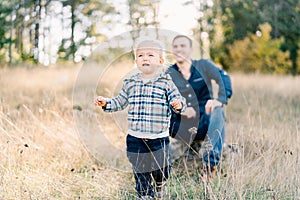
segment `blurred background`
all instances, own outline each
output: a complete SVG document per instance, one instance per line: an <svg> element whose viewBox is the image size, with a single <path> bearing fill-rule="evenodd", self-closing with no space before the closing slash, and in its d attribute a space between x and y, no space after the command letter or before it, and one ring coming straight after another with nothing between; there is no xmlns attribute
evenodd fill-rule
<svg viewBox="0 0 300 200"><path fill-rule="evenodd" d="M171 177L168 182L170 199L242 199L264 200L291 199L300 199L300 145L300 13L300 0L153 0L0 0L0 199L135 199L134 178L125 169L127 158L115 150L125 151L125 116L118 112L111 116L93 105L95 95L113 96L118 92L123 79L134 68L131 47L135 39L146 35L147 30L158 35L169 46L175 34L185 34L194 40L194 58L209 58L228 71L232 79L233 95L225 109L226 117L226 138L225 143L236 148L234 152L225 146L220 175L209 185L203 184L199 171L202 162L174 164ZM172 62L171 53L167 51L168 61ZM102 158L107 155L111 160Z"/></svg>
<svg viewBox="0 0 300 200"><path fill-rule="evenodd" d="M201 45L200 56L207 57L203 54L208 55L218 64L227 70L247 72L275 73L296 75L300 73L300 0L283 1L275 0L186 0L179 1L165 0L158 1L142 0L119 0L113 1L95 0L1 0L0 7L0 58L1 66L24 64L38 64L44 66L52 66L60 62L72 62L76 63L84 61L100 43L121 33L144 28L168 29L182 34L186 34L197 41ZM140 33L132 34L133 41Z"/></svg>

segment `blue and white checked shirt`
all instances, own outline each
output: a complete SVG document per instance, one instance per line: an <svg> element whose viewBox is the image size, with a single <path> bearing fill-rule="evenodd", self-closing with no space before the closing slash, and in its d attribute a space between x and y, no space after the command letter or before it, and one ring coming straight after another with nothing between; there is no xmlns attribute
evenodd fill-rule
<svg viewBox="0 0 300 200"><path fill-rule="evenodd" d="M140 73L139 73L125 79L121 90L117 97L113 98L108 98L106 107L103 108L104 111L109 112L117 111L125 109L129 104L128 113L128 126L129 130L147 135L148 134L159 134L168 131L170 125L171 109L178 113L184 111L186 107L185 99L180 93L169 75L165 74L161 74L157 77L144 83ZM169 103L178 98L182 103L183 107L181 111L175 111Z"/></svg>

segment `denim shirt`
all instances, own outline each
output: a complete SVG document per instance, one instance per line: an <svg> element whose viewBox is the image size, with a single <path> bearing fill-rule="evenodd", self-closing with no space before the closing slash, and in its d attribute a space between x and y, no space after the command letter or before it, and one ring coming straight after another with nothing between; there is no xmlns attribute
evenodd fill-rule
<svg viewBox="0 0 300 200"><path fill-rule="evenodd" d="M204 79L201 74L197 71L193 65L191 67L191 75L189 79L187 80L184 78L176 64L175 64L171 66L171 68L173 70L170 74L175 84L179 90L182 96L185 97L186 101L187 107L193 107L196 111L200 111L201 113L205 111L205 105L207 101L208 100L212 98L209 91Z"/></svg>
<svg viewBox="0 0 300 200"><path fill-rule="evenodd" d="M219 86L219 88L217 100L224 104L227 104L227 98L224 84L221 76L219 72L219 68L211 62L207 60L201 59L203 60L193 60L192 63L191 70L190 68L191 75L188 80L185 79L180 71L179 67L175 64L171 66L168 71L172 79L179 90L182 96L186 98L187 107L193 107L197 111L198 109L201 113L205 111L205 105L208 100L213 98L213 90L211 80L215 80Z"/></svg>
<svg viewBox="0 0 300 200"><path fill-rule="evenodd" d="M209 116L205 112L205 106L208 100L213 98L213 90L211 80L215 80L219 87L217 100L224 104L227 104L227 98L224 84L221 76L218 67L210 61L202 59L200 60L193 60L192 63L191 70L190 68L191 75L188 80L185 79L180 71L179 67L175 64L169 67L168 72L183 97L186 98L187 107L193 107L196 112L196 118L187 118L173 112L172 114L170 127L169 131L171 136L174 137L180 132L181 137L185 136L189 131L190 128L194 127L198 127L196 139L203 139L207 131L208 126L209 122Z"/></svg>

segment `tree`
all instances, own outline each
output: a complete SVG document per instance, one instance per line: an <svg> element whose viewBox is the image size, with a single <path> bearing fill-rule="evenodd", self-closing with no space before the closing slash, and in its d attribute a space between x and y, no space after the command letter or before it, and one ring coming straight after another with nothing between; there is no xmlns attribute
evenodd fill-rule
<svg viewBox="0 0 300 200"><path fill-rule="evenodd" d="M224 34L224 40L222 44L213 42L211 52L213 59L217 60L222 64L224 68L229 68L231 64L229 57L229 48L236 40L240 40L244 38L249 34L254 34L259 29L258 24L268 23L272 26L272 31L270 34L272 38L279 38L283 37L284 39L280 47L282 51L289 51L290 59L292 60L293 66L289 73L296 74L297 72L297 63L296 65L298 45L297 44L300 40L300 0L290 0L284 1L276 0L272 1L266 0L234 0L236 1L228 0L218 0L215 5L220 7L214 7L215 10L220 9L221 13L219 18L222 25L222 30Z"/></svg>
<svg viewBox="0 0 300 200"><path fill-rule="evenodd" d="M249 72L272 73L286 74L286 73L290 72L292 65L291 61L289 59L289 52L284 52L279 49L284 41L283 38L276 39L272 39L270 34L272 29L269 24L264 24L259 26L260 31L255 34L250 34L245 39L235 41L229 48L230 55L231 61L231 68L238 71Z"/></svg>
<svg viewBox="0 0 300 200"><path fill-rule="evenodd" d="M209 45L210 39L209 34L213 28L214 24L213 16L214 12L212 8L214 4L215 3L211 0L189 0L182 4L186 6L191 5L195 7L198 13L197 19L198 25L198 26L193 29L194 37L199 41L200 47L199 52L200 50L200 56L201 58L208 57L210 56L205 55L205 53L209 54Z"/></svg>
<svg viewBox="0 0 300 200"><path fill-rule="evenodd" d="M27 61L46 64L51 60L56 59L57 55L53 55L54 46L60 45L60 57L66 60L74 60L75 58L79 61L86 56L92 49L94 44L100 35L99 26L108 27L102 24L110 24L107 19L104 19L105 16L112 16L115 14L113 6L105 1L93 0L89 1L81 0L66 0L62 1L58 0L4 0L0 2L0 23L1 27L0 34L0 61L14 63ZM62 41L58 41L59 37L55 40L55 44L51 44L51 34L61 31L66 32L69 28L71 35L64 34ZM54 26L49 24L54 20L56 21L61 20L62 30L58 30L59 23ZM59 36L57 33L54 37ZM65 13L60 14L60 11Z"/></svg>
<svg viewBox="0 0 300 200"><path fill-rule="evenodd" d="M214 7L213 6L215 21L218 23L210 33L211 35L215 36L219 31L223 32L223 39L221 42L218 38L220 37L214 37L212 41L211 51L211 55L213 59L218 61L225 69L229 69L231 64L228 55L229 55L229 51L228 47L233 44L236 40L240 40L246 37L250 33L256 33L258 26L261 22L260 16L258 12L257 13L258 7L257 1L249 0L234 0L236 1L228 0L215 0Z"/></svg>
<svg viewBox="0 0 300 200"><path fill-rule="evenodd" d="M4 48L9 49L13 48L12 47L12 40L11 33L12 35L11 29L11 25L13 22L13 14L12 16L13 5L11 2L3 1L0 4L0 27L1 25L0 34L0 61L6 61L7 54ZM9 37L7 37L7 33L9 30ZM11 62L11 55L10 55L9 54L10 59L9 62ZM12 50L9 50L10 54L11 54L11 51Z"/></svg>
<svg viewBox="0 0 300 200"><path fill-rule="evenodd" d="M127 3L128 3L129 17L128 25L130 26L133 31L132 35L132 39L133 41L140 36L140 30L145 27L151 28L155 28L158 32L159 23L157 18L158 16L159 5L159 1L155 0L156 1L142 0L128 0Z"/></svg>
<svg viewBox="0 0 300 200"><path fill-rule="evenodd" d="M40 39L40 35L42 19L42 13L50 0L16 0L8 1L6 0L1 2L1 14L3 10L4 15L1 15L0 20L3 28L1 34L4 42L0 46L1 49L6 50L3 52L8 52L8 54L3 55L2 59L7 60L10 64L15 63L21 61L25 61L32 60L37 64L39 60L40 46L39 48Z"/></svg>
<svg viewBox="0 0 300 200"><path fill-rule="evenodd" d="M285 51L290 51L290 58L293 63L292 74L296 75L299 70L297 67L297 58L298 56L297 51L299 48L298 44L300 41L300 0L288 0L284 1L276 0L272 1L264 0L259 0L260 14L261 17L264 21L269 23L273 28L271 34L274 38L284 37L286 41L282 44L281 48Z"/></svg>
<svg viewBox="0 0 300 200"><path fill-rule="evenodd" d="M297 58L296 62L297 66L297 72L295 73L300 74L300 42L298 43Z"/></svg>
<svg viewBox="0 0 300 200"><path fill-rule="evenodd" d="M92 37L97 36L96 30L96 26L100 24L98 19L103 19L107 15L114 15L115 11L114 7L110 4L106 3L105 1L93 0L89 1L83 0L64 0L62 2L64 8L68 9L70 13L70 18L69 16L71 22L64 28L70 29L71 35L69 38L64 38L61 45L60 44L59 52L62 58L67 60L80 61L84 55L79 55L78 52L79 48L86 47L90 47L91 45L88 39ZM80 38L77 39L75 38L76 30L83 33ZM62 20L68 20L67 18Z"/></svg>

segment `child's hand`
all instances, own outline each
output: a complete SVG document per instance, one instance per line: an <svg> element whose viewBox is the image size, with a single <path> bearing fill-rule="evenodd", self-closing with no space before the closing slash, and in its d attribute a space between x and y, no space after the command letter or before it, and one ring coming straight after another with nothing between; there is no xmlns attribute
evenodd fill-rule
<svg viewBox="0 0 300 200"><path fill-rule="evenodd" d="M102 106L100 107L106 106L107 103L105 98L101 96L99 96L95 99L94 104L97 106Z"/></svg>
<svg viewBox="0 0 300 200"><path fill-rule="evenodd" d="M173 108L177 110L181 110L182 108L182 104L180 100L175 100L170 103L170 104Z"/></svg>

